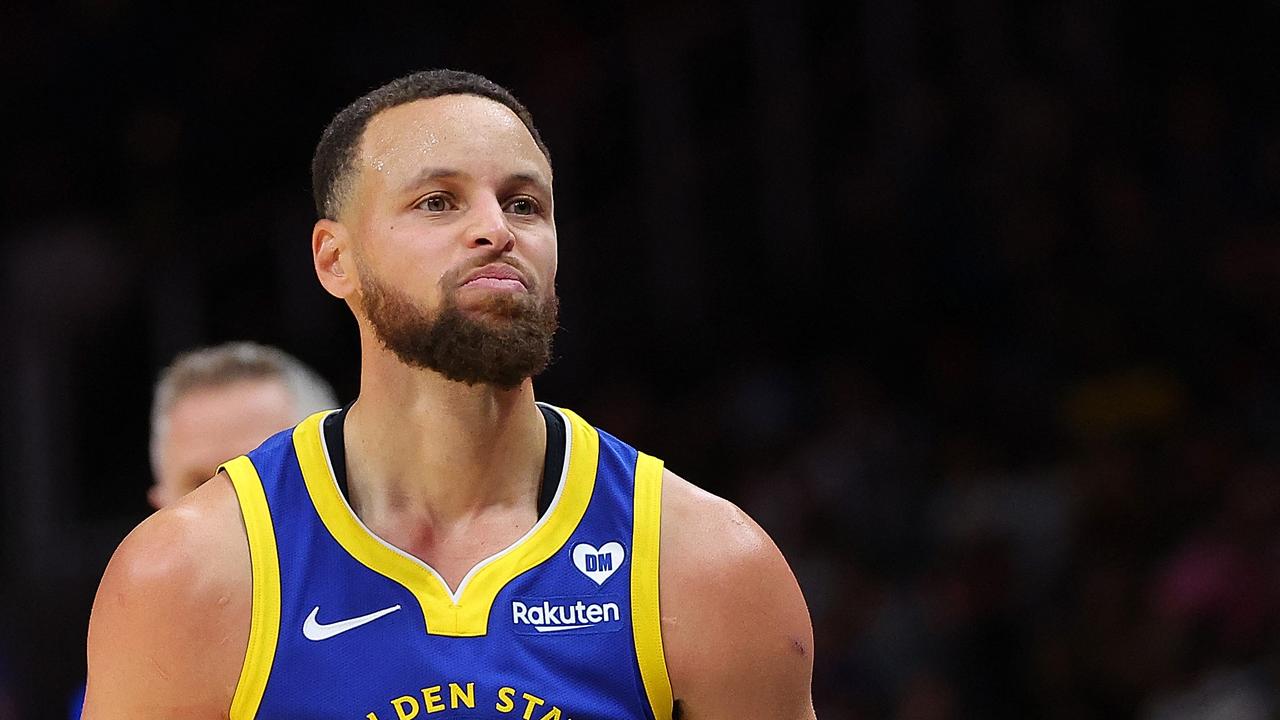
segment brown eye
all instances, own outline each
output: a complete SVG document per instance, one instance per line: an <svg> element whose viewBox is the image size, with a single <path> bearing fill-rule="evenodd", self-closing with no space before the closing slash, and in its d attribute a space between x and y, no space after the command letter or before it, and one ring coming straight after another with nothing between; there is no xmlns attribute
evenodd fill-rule
<svg viewBox="0 0 1280 720"><path fill-rule="evenodd" d="M446 196L438 194L426 197L416 206L430 212L443 212L451 209L451 204Z"/></svg>
<svg viewBox="0 0 1280 720"><path fill-rule="evenodd" d="M518 215L532 215L537 213L539 209L538 203L530 198L525 197L523 198L518 198L508 203L507 208L507 212Z"/></svg>

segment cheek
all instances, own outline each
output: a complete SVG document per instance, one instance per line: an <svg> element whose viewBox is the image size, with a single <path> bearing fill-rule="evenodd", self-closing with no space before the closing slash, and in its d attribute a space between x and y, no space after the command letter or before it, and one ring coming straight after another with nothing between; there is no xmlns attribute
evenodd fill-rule
<svg viewBox="0 0 1280 720"><path fill-rule="evenodd" d="M549 286L553 286L558 268L558 244L553 231L546 240L535 245L530 258L536 265L541 275Z"/></svg>
<svg viewBox="0 0 1280 720"><path fill-rule="evenodd" d="M433 243L411 228L392 224L373 249L377 254L376 264L373 270L374 277L383 284L419 297L437 298L448 282L450 274L454 272L459 261L454 248L446 243Z"/></svg>
<svg viewBox="0 0 1280 720"><path fill-rule="evenodd" d="M550 260L550 269L547 275L549 288L551 292L554 292L556 278L558 267L558 255L554 253L553 254Z"/></svg>

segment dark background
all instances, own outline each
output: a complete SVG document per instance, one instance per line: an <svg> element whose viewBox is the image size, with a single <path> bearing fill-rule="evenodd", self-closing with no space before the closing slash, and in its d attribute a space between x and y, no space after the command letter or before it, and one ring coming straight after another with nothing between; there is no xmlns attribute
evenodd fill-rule
<svg viewBox="0 0 1280 720"><path fill-rule="evenodd" d="M555 364L537 383L540 398L570 407L752 513L783 548L804 587L816 629L815 698L821 718L1267 718L1279 713L1280 545L1280 314L1280 4L872 0L820 8L818 3L399 4L324 10L310 3L268 2L257 9L105 0L8 6L0 14L4 134L0 171L1 418L0 717L58 717L83 673L83 638L94 586L114 546L146 513L148 409L153 376L183 348L242 337L279 345L323 372L346 402L356 392L358 342L346 308L323 292L310 269L310 155L324 123L347 102L393 77L432 66L476 70L511 88L531 109L555 160L563 313Z"/></svg>

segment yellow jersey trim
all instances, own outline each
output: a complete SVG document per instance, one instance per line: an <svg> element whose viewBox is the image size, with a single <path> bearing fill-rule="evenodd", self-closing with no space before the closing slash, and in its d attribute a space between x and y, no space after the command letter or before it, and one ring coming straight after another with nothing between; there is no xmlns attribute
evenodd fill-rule
<svg viewBox="0 0 1280 720"><path fill-rule="evenodd" d="M420 604L427 634L469 638L486 634L491 607L501 589L516 577L550 558L565 544L584 515L593 493L598 463L599 439L596 430L572 412L556 409L566 417L566 466L555 499L545 514L525 536L501 552L477 564L461 582L457 591L452 593L440 575L426 563L379 538L358 519L339 490L323 441L322 420L330 411L319 412L303 421L294 431L293 440L308 493L326 529L355 560L411 591Z"/></svg>
<svg viewBox="0 0 1280 720"><path fill-rule="evenodd" d="M275 535L264 489L256 469L247 456L240 456L224 464L220 469L228 474L235 490L247 532L252 570L252 605L250 630L245 659L230 708L229 720L252 720L257 713L273 664L278 639L281 609L280 571Z"/></svg>
<svg viewBox="0 0 1280 720"><path fill-rule="evenodd" d="M659 604L659 571L663 462L641 452L638 457L635 478L631 584L633 629L636 654L644 687L655 720L672 720L673 694L665 660L661 634L661 620Z"/></svg>

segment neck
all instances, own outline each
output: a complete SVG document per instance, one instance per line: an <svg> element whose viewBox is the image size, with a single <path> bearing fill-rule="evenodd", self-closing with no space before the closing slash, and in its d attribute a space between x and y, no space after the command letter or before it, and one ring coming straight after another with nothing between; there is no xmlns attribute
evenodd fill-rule
<svg viewBox="0 0 1280 720"><path fill-rule="evenodd" d="M528 379L512 390L479 384L471 386L448 380L436 372L407 366L385 349L365 347L359 396L348 415L345 428L348 474L353 504L365 522L409 514L434 527L460 523L498 506L516 507L535 502L546 451L546 426L534 402L532 383Z"/></svg>

